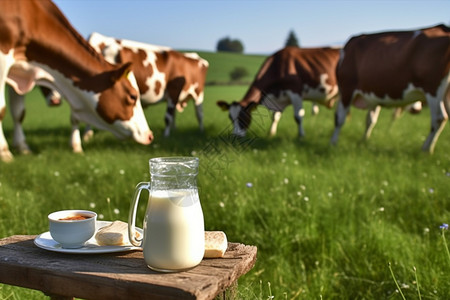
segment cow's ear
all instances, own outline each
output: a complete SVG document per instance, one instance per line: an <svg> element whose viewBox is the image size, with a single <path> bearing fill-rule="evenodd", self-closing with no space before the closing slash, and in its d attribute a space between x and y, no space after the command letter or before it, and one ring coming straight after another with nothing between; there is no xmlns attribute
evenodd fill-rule
<svg viewBox="0 0 450 300"><path fill-rule="evenodd" d="M229 110L230 104L229 104L226 102L222 100L220 100L216 102L217 105L224 111L225 111Z"/></svg>
<svg viewBox="0 0 450 300"><path fill-rule="evenodd" d="M127 62L119 67L119 68L115 70L111 78L112 81L115 82L121 79L122 78L127 78L129 73L130 73L132 64L131 62Z"/></svg>

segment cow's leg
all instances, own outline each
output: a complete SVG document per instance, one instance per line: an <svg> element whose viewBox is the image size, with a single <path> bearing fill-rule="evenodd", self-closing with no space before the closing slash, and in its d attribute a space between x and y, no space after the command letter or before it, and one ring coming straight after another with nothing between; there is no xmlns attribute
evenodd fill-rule
<svg viewBox="0 0 450 300"><path fill-rule="evenodd" d="M4 88L0 88L1 92L0 93L0 159L5 162L9 162L13 160L13 156L9 149L6 138L5 137L3 132L2 123L6 113L6 108L4 94Z"/></svg>
<svg viewBox="0 0 450 300"><path fill-rule="evenodd" d="M312 115L317 115L319 112L319 107L317 103L315 102L313 102L312 105L312 112L311 110Z"/></svg>
<svg viewBox="0 0 450 300"><path fill-rule="evenodd" d="M421 112L422 110L422 103L421 101L417 101L404 107L399 107L395 108L392 119L394 121L398 119L402 114L405 110L406 111L412 114L417 114Z"/></svg>
<svg viewBox="0 0 450 300"><path fill-rule="evenodd" d="M168 99L167 102L167 109L165 117L165 122L166 126L164 131L164 135L165 137L169 137L170 135L170 130L173 128L175 128L175 112L176 104L170 99Z"/></svg>
<svg viewBox="0 0 450 300"><path fill-rule="evenodd" d="M282 115L282 112L278 111L275 111L274 113L273 111L272 122L270 129L270 136L272 137L276 135L277 131L277 127Z"/></svg>
<svg viewBox="0 0 450 300"><path fill-rule="evenodd" d="M5 162L9 162L13 160L13 156L9 149L9 147L6 138L5 138L2 125L6 114L5 88L5 82L11 63L12 56L3 54L0 50L0 159Z"/></svg>
<svg viewBox="0 0 450 300"><path fill-rule="evenodd" d="M199 125L200 131L203 132L204 132L203 117L203 111L202 104L198 104L200 105L195 105L195 111L196 115Z"/></svg>
<svg viewBox="0 0 450 300"><path fill-rule="evenodd" d="M339 101L338 104L335 114L335 129L332 136L331 140L331 144L336 145L337 143L340 131L345 122L348 113L350 108L350 105L346 107L343 105L342 101Z"/></svg>
<svg viewBox="0 0 450 300"><path fill-rule="evenodd" d="M375 106L374 108L370 108L367 113L366 120L366 130L364 135L364 139L366 140L369 139L373 129L377 122L381 108L380 106Z"/></svg>
<svg viewBox="0 0 450 300"><path fill-rule="evenodd" d="M81 138L79 126L79 121L72 113L70 118L71 122L72 132L71 131L70 146L71 146L74 153L83 153Z"/></svg>
<svg viewBox="0 0 450 300"><path fill-rule="evenodd" d="M397 121L395 120L399 119L402 114L404 110L404 108L402 107L395 107L392 115L392 121Z"/></svg>
<svg viewBox="0 0 450 300"><path fill-rule="evenodd" d="M5 162L9 162L13 160L13 156L9 149L6 139L4 135L2 126L2 122L4 118L6 110L6 106L1 104L2 101L0 99L0 159Z"/></svg>
<svg viewBox="0 0 450 300"><path fill-rule="evenodd" d="M294 114L294 118L298 125L298 135L300 138L304 136L305 135L302 122L303 118L305 114L305 110L303 108L303 102L301 97L297 94L290 93L289 97L290 97L293 108Z"/></svg>
<svg viewBox="0 0 450 300"><path fill-rule="evenodd" d="M86 125L82 140L84 141L82 142L87 142L91 141L94 135L94 131L92 127L90 125Z"/></svg>
<svg viewBox="0 0 450 300"><path fill-rule="evenodd" d="M448 111L448 107L444 107L444 102L438 100L439 98L434 98L428 101L431 117L431 129L429 134L427 138L422 147L422 150L430 153L434 153L434 148L440 134L443 129L448 117L446 110ZM448 104L445 105L448 106Z"/></svg>
<svg viewBox="0 0 450 300"><path fill-rule="evenodd" d="M25 136L22 125L23 120L25 116L25 96L17 94L12 87L8 86L9 90L9 102L10 110L13 122L14 133L13 134L13 146L22 154L29 154L32 152L27 144Z"/></svg>

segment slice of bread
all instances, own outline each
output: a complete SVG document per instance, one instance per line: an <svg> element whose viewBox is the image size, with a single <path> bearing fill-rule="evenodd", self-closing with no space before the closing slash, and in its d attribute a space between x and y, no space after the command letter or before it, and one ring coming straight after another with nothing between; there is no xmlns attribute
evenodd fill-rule
<svg viewBox="0 0 450 300"><path fill-rule="evenodd" d="M100 246L115 246L126 245L130 244L128 237L128 223L120 221L114 221L113 223L98 230L95 236L95 238Z"/></svg>
<svg viewBox="0 0 450 300"><path fill-rule="evenodd" d="M204 257L207 258L218 258L223 257L227 249L228 244L226 234L222 231L205 231L205 250Z"/></svg>

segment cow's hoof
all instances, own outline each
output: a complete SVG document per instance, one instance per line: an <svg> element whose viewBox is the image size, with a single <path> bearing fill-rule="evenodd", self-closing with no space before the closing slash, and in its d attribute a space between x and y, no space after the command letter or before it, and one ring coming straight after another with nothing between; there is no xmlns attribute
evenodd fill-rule
<svg viewBox="0 0 450 300"><path fill-rule="evenodd" d="M82 148L74 148L73 151L73 153L79 154L83 154L84 152Z"/></svg>
<svg viewBox="0 0 450 300"><path fill-rule="evenodd" d="M31 155L33 152L29 149L22 149L18 152L22 155Z"/></svg>
<svg viewBox="0 0 450 300"><path fill-rule="evenodd" d="M14 156L12 154L9 150L4 151L6 150L0 152L0 160L6 163L12 162L14 160Z"/></svg>
<svg viewBox="0 0 450 300"><path fill-rule="evenodd" d="M91 141L94 135L94 131L92 130L88 130L88 132L87 130L83 136L83 140L84 142L88 142Z"/></svg>
<svg viewBox="0 0 450 300"><path fill-rule="evenodd" d="M28 155L32 154L32 152L30 148L27 145L23 146L17 147L17 151L22 155Z"/></svg>

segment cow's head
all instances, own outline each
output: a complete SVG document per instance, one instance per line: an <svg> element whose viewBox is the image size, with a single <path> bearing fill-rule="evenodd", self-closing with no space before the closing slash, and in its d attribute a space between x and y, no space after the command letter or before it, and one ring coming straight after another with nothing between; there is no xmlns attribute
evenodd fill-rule
<svg viewBox="0 0 450 300"><path fill-rule="evenodd" d="M57 90L48 88L49 87L41 86L40 85L40 89L46 101L48 106L57 106L61 105L62 101L62 97L60 93Z"/></svg>
<svg viewBox="0 0 450 300"><path fill-rule="evenodd" d="M90 90L95 92L94 101L94 116L90 113L86 115L86 109L74 110L75 117L98 128L107 130L111 132L117 137L121 139L132 137L135 141L146 145L151 143L153 139L153 134L149 128L143 111L141 106L139 94L135 77L130 70L132 64L128 63L115 69L92 76L85 80L74 83L83 90Z"/></svg>
<svg viewBox="0 0 450 300"><path fill-rule="evenodd" d="M233 126L233 134L240 137L244 137L250 125L251 121L251 114L252 110L256 108L257 104L252 102L248 105L244 107L240 103L235 101L230 104L224 101L220 100L216 103L223 111L229 111L229 117L232 122Z"/></svg>

